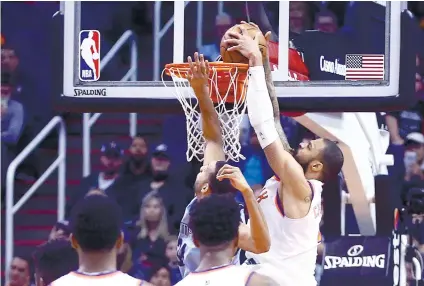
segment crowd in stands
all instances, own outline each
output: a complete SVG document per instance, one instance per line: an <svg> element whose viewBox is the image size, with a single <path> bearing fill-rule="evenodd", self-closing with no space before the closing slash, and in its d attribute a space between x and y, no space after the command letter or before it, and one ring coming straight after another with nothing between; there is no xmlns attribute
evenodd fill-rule
<svg viewBox="0 0 424 286"><path fill-rule="evenodd" d="M182 278L178 268L177 250L179 225L186 206L193 196L192 185L202 163L192 161L190 174L182 174L170 171L170 167L173 163L166 144L149 147L142 135L136 135L129 146L120 146L114 142L106 142L101 148L100 162L102 170L82 179L78 191L67 194L69 198L66 207L67 216L75 203L92 192L101 192L114 199L121 205L125 218L125 241L117 258L119 269L135 277L148 281L157 286L172 286ZM389 170L390 176L400 192L417 187L424 188L424 86L424 59L417 55L416 89L419 102L408 110L378 114L381 123L387 126L390 136L390 146L388 152L394 155L395 163ZM38 112L31 109L29 90L32 83L19 68L19 59L14 49L2 38L1 65L1 189L5 190L5 175L10 162L28 143L33 129L30 124ZM299 33L305 30L314 28L328 33L333 33L343 26L348 2L324 2L320 4L294 1L290 3L290 32ZM257 195L264 183L272 174L256 137L248 125L244 125L241 140L243 147L242 153L248 158L237 164ZM10 269L10 286L30 286L32 281L31 258L18 256L13 259ZM282 116L281 121L291 145L296 146L301 142L306 142L315 138L314 134L297 123L291 117ZM46 240L68 239L70 232L67 221L60 221L54 226ZM418 226L412 236L424 258L424 226L421 215L412 222ZM216 19L219 39L227 28L234 24L237 17L222 13ZM19 174L25 176L38 177L37 159L29 158ZM424 30L424 2L414 2L410 5ZM215 59L219 54L219 42L201 47L202 52L211 59ZM272 13L267 13L272 23ZM272 29L272 24L268 22L268 27ZM323 245L320 249L321 256L323 252Z"/></svg>

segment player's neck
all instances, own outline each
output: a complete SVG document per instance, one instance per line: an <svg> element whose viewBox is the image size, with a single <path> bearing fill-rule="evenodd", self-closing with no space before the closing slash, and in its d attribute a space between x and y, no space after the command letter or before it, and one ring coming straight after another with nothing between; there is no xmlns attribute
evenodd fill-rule
<svg viewBox="0 0 424 286"><path fill-rule="evenodd" d="M196 270L197 271L204 271L213 268L226 265L231 263L232 257L231 251L227 250L212 252L202 251L201 249L201 262Z"/></svg>
<svg viewBox="0 0 424 286"><path fill-rule="evenodd" d="M85 254L81 253L79 257L79 266L78 272L93 273L100 272L115 271L117 270L116 253L112 252L108 253L95 253Z"/></svg>
<svg viewBox="0 0 424 286"><path fill-rule="evenodd" d="M308 180L316 180L320 181L320 177L319 174L312 172L307 171L305 174L305 178Z"/></svg>

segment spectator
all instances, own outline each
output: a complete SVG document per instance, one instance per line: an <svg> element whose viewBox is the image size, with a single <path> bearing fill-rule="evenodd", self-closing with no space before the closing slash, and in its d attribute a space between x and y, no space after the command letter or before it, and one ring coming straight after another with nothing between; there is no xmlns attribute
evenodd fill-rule
<svg viewBox="0 0 424 286"><path fill-rule="evenodd" d="M177 283L182 280L182 277L178 266L177 249L178 240L176 236L170 236L167 241L165 255L168 261L168 267L170 271L172 285L176 284Z"/></svg>
<svg viewBox="0 0 424 286"><path fill-rule="evenodd" d="M312 20L310 16L310 8L307 2L299 1L290 1L289 23L290 31L299 34L311 28L312 27L311 22L312 24Z"/></svg>
<svg viewBox="0 0 424 286"><path fill-rule="evenodd" d="M417 132L408 134L407 138L406 146L406 150L404 160L406 172L405 177L405 191L415 187L424 187L424 134Z"/></svg>
<svg viewBox="0 0 424 286"><path fill-rule="evenodd" d="M264 185L265 181L269 179L273 174L271 170L261 147L260 146L255 132L250 132L250 144L244 148L243 153L247 159L238 163L239 167L242 171L247 181L250 186L257 185L257 184Z"/></svg>
<svg viewBox="0 0 424 286"><path fill-rule="evenodd" d="M20 68L20 63L19 58L15 50L7 46L2 48L1 53L1 68L10 72L14 84L12 92L13 98L17 101L21 103L25 112L25 116L24 127L21 131L21 138L19 142L19 149L26 147L35 136L36 132L41 130L51 117L51 114L46 107L46 103L43 99L38 100L34 100L34 95L37 91L33 82L26 72ZM37 168L38 159L35 152L24 163L25 173L29 175L31 170L35 177L38 177L37 171L33 169Z"/></svg>
<svg viewBox="0 0 424 286"><path fill-rule="evenodd" d="M22 104L15 100L11 99L13 88L13 84L11 78L11 74L7 71L3 70L1 76L1 142L1 168L2 166L1 175L1 186L4 191L5 187L5 183L7 170L10 163L13 159L17 150L15 150L23 128L24 118L24 110Z"/></svg>
<svg viewBox="0 0 424 286"><path fill-rule="evenodd" d="M56 240L60 239L69 240L70 231L69 226L69 222L67 221L58 221L53 227L49 235L48 239L49 241Z"/></svg>
<svg viewBox="0 0 424 286"><path fill-rule="evenodd" d="M112 142L105 144L101 147L101 155L100 160L102 171L98 172L94 172L90 175L82 180L81 185L82 189L87 190L87 191L92 188L97 188L106 192L116 181L119 175L119 171L121 167L122 163L122 156L124 151L120 147L120 146L113 141Z"/></svg>
<svg viewBox="0 0 424 286"><path fill-rule="evenodd" d="M422 126L424 103L419 103L411 109L398 112L393 112L386 115L385 118L390 137L390 144L387 153L394 155L394 166L387 167L394 187L399 190L402 189L402 184L405 174L404 156L405 150L405 140L407 135L414 132L420 132Z"/></svg>
<svg viewBox="0 0 424 286"><path fill-rule="evenodd" d="M67 206L67 214L69 214L73 206L91 190L95 189L104 191L106 195L107 194L112 193L114 188L119 188L117 181L122 163L122 159L123 151L116 143L112 141L112 142L105 144L101 147L101 152L100 161L102 170L99 172L93 172L88 176L82 179L79 189L69 193L69 200Z"/></svg>
<svg viewBox="0 0 424 286"><path fill-rule="evenodd" d="M30 263L28 259L20 256L17 256L13 258L10 268L9 279L9 283L5 285L8 286L30 286L30 281L31 277L30 276Z"/></svg>
<svg viewBox="0 0 424 286"><path fill-rule="evenodd" d="M168 221L170 225L170 231L173 233L177 233L179 229L179 225L186 206L189 203L193 196L193 192L184 185L183 176L179 176L178 173L170 172L171 161L168 152L168 148L165 144L161 144L156 147L151 159L151 167L152 179L144 181L138 186L143 196L148 192L152 190L157 191L157 193L162 199L167 213Z"/></svg>
<svg viewBox="0 0 424 286"><path fill-rule="evenodd" d="M22 104L16 101L11 99L12 93L14 87L12 81L10 72L3 71L1 81L2 79L1 92L1 125L2 131L1 136L2 142L6 143L10 145L16 145L19 139L23 127L24 117L24 110Z"/></svg>
<svg viewBox="0 0 424 286"><path fill-rule="evenodd" d="M51 285L52 282L69 273L78 269L78 254L69 241L63 240L53 240L38 246L33 255L35 266L35 273L36 286L44 286Z"/></svg>
<svg viewBox="0 0 424 286"><path fill-rule="evenodd" d="M165 253L166 245L165 241L169 236L166 212L161 199L154 190L145 196L142 202L139 219L136 224L135 234L131 244L136 262L141 267L148 267L152 265L165 260Z"/></svg>
<svg viewBox="0 0 424 286"><path fill-rule="evenodd" d="M330 33L334 33L336 32L338 27L337 24L337 19L336 15L332 12L328 10L323 10L318 13L315 18L316 18L315 25L315 29L320 31L323 32Z"/></svg>
<svg viewBox="0 0 424 286"><path fill-rule="evenodd" d="M149 282L156 286L171 286L171 272L169 268L167 266L163 265L158 265L153 268L151 273L152 273L151 277L149 280Z"/></svg>
<svg viewBox="0 0 424 286"><path fill-rule="evenodd" d="M215 61L220 55L220 44L222 37L226 32L229 28L230 28L235 24L233 20L230 15L225 13L221 13L216 16L215 23L215 29L216 33L215 42L211 44L205 45L199 47L199 52L203 54L204 54L205 58L211 61Z"/></svg>
<svg viewBox="0 0 424 286"><path fill-rule="evenodd" d="M133 181L135 182L146 179L146 177L150 176L150 168L148 158L148 149L147 144L145 140L141 135L138 135L133 138L129 151L130 155L124 166L123 174L127 177L127 181Z"/></svg>

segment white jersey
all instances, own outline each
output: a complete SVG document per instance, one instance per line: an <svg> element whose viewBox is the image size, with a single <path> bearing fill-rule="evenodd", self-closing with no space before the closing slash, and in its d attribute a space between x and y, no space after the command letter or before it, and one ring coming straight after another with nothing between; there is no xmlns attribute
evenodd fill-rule
<svg viewBox="0 0 424 286"><path fill-rule="evenodd" d="M113 286L117 285L122 286L140 286L144 284L144 281L134 278L120 271L116 271L111 273L94 275L88 275L77 272L70 272L69 274L65 275L51 283L50 286L72 286L76 285L81 286L99 286L108 285Z"/></svg>
<svg viewBox="0 0 424 286"><path fill-rule="evenodd" d="M183 279L183 280L176 284L176 286L223 286L227 285L236 286L244 286L248 283L250 276L254 273L251 267L247 267L231 265L227 265L225 266L218 267L203 271L196 272L192 272Z"/></svg>
<svg viewBox="0 0 424 286"><path fill-rule="evenodd" d="M193 241L192 232L188 225L190 218L190 210L196 202L197 200L195 197L189 204L186 208L185 212L180 225L180 229L178 237L178 243L177 252L178 262L181 274L183 278L187 276L190 272L192 272L197 269L197 268L200 263L200 253L199 249L195 246ZM238 250L235 255L233 259L233 264L240 264L239 258L240 254L240 250ZM240 211L241 221L245 223L245 219L244 208L240 204Z"/></svg>
<svg viewBox="0 0 424 286"><path fill-rule="evenodd" d="M297 285L316 285L314 275L318 245L321 241L320 226L322 215L322 204L321 196L323 184L319 181L315 180L307 180L311 187L313 196L310 209L307 215L300 219L291 219L285 216L283 207L279 198L278 190L280 187L280 182L275 176L267 181L261 193L257 199L267 223L271 240L270 250L267 253L257 254L246 252L246 258L252 258L257 264L268 264L273 266L280 271L280 275L285 276L284 280L293 283L293 281L305 281ZM257 271L261 274L267 274ZM283 286L287 283L281 283Z"/></svg>

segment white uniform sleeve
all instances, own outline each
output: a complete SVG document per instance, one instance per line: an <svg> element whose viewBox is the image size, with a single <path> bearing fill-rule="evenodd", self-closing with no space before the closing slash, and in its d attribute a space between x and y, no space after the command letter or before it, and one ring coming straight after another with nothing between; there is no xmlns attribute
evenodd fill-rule
<svg viewBox="0 0 424 286"><path fill-rule="evenodd" d="M247 103L249 120L257 135L260 144L263 149L278 139L278 134L274 124L273 109L271 101L269 97L268 91L265 78L265 74L263 66L249 67L249 83L246 97Z"/></svg>

